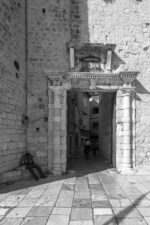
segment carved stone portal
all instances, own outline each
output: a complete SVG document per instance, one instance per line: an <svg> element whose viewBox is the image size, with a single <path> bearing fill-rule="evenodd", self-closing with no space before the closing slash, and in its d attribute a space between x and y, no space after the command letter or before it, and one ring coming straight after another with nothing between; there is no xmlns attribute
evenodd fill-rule
<svg viewBox="0 0 150 225"><path fill-rule="evenodd" d="M135 137L134 133L135 127L135 99L134 101L135 88L131 87L132 82L136 79L138 72L123 72L116 74L108 73L106 74L94 72L96 73L68 72L56 72L46 71L46 75L48 75L48 83L49 105L48 130L48 166L49 170L54 174L61 174L66 172L67 158L67 90L73 88L77 90L80 86L80 89L88 91L101 91L106 92L112 90L116 92L116 132L115 136L116 142L113 150L113 154L115 157L113 160L113 165L119 170L124 171L134 167L134 163L135 147L134 149Z"/></svg>

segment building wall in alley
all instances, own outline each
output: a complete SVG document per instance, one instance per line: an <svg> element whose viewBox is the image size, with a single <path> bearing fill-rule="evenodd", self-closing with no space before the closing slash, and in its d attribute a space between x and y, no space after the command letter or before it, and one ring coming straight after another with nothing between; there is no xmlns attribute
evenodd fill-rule
<svg viewBox="0 0 150 225"><path fill-rule="evenodd" d="M68 95L68 135L67 133L68 141L68 157L70 157L74 155L75 153L79 153L83 152L84 145L84 141L89 135L89 110L89 97L87 94L83 93L78 93L70 92Z"/></svg>
<svg viewBox="0 0 150 225"><path fill-rule="evenodd" d="M112 136L112 108L113 100L112 102L113 96L113 94L111 93L102 93L101 96L102 96L100 105L99 110L100 115L99 118L99 128L100 126L99 133L99 138L100 150L101 154L104 158L105 159L111 162L112 160L112 147L113 143Z"/></svg>
<svg viewBox="0 0 150 225"><path fill-rule="evenodd" d="M26 126L22 120L26 112L26 69L25 56L26 58L25 49L25 0L1 0L0 3L0 80L1 78L0 87L0 174L17 167L19 165L21 157L25 151L26 136L25 135Z"/></svg>
<svg viewBox="0 0 150 225"><path fill-rule="evenodd" d="M98 102L93 99L94 100L90 101L90 134L91 138L95 138L95 140L97 136L97 140L98 142L99 130L99 102ZM97 96L98 98L100 97L98 96Z"/></svg>

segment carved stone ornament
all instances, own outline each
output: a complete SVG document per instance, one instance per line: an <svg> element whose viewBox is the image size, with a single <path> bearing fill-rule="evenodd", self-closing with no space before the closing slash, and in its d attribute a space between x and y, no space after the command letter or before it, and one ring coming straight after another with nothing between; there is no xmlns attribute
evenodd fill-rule
<svg viewBox="0 0 150 225"><path fill-rule="evenodd" d="M90 89L96 89L96 85L97 79L90 79Z"/></svg>
<svg viewBox="0 0 150 225"><path fill-rule="evenodd" d="M121 81L122 79L124 83L124 86L130 86L130 88L132 83L137 77L137 76L139 73L135 71L130 71L126 72L121 72L119 73Z"/></svg>
<svg viewBox="0 0 150 225"><path fill-rule="evenodd" d="M67 72L53 72L46 70L48 71L44 71L47 75L48 73L48 77L49 85L52 86L62 86L67 89L70 89L71 88L70 81L70 77L69 77Z"/></svg>
<svg viewBox="0 0 150 225"><path fill-rule="evenodd" d="M48 77L50 87L51 86L63 86L64 88L69 89L73 86L74 86L74 81L79 79L81 84L81 80L89 81L90 83L90 89L95 89L100 85L107 85L127 86L131 87L132 82L136 79L139 72L135 71L124 71L117 73L111 73L93 72L54 72L50 71L46 70L48 71L44 71Z"/></svg>

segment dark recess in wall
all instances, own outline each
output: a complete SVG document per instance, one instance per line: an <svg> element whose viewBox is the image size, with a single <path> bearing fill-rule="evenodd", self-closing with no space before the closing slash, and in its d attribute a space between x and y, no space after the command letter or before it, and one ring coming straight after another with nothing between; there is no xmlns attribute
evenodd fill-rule
<svg viewBox="0 0 150 225"><path fill-rule="evenodd" d="M14 61L14 65L17 71L18 70L19 72L20 65L19 67L19 63L15 60Z"/></svg>

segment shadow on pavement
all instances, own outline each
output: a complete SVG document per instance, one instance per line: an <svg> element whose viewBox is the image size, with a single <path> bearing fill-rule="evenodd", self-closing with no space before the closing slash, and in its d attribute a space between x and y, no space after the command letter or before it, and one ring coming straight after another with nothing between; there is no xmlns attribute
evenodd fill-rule
<svg viewBox="0 0 150 225"><path fill-rule="evenodd" d="M19 190L20 189L28 188L37 186L43 184L49 183L57 181L71 178L78 177L86 176L86 175L95 173L105 171L113 167L110 164L110 163L104 161L99 155L95 156L90 155L89 160L83 159L85 158L78 155L69 160L68 166L67 173L62 175L56 175L48 174L48 177L37 181L31 178L26 180L20 180L13 183L14 182L10 182L5 184L0 184L0 193L5 193Z"/></svg>
<svg viewBox="0 0 150 225"><path fill-rule="evenodd" d="M117 218L112 217L111 219L106 222L105 222L101 225L110 225L114 224L114 219L116 222L116 219L120 220L118 221L120 222L115 224L120 224L122 220L123 221L125 218L126 220L128 215L128 214L132 212L134 208L135 209L136 209L135 206L139 205L139 204L146 196L146 195L150 193L150 192L148 192L142 195L133 202L132 205L131 205L127 207L122 210L121 209L119 213L114 216ZM132 217L130 218L128 218L129 219L133 219ZM135 218L138 219L138 218L139 217Z"/></svg>

